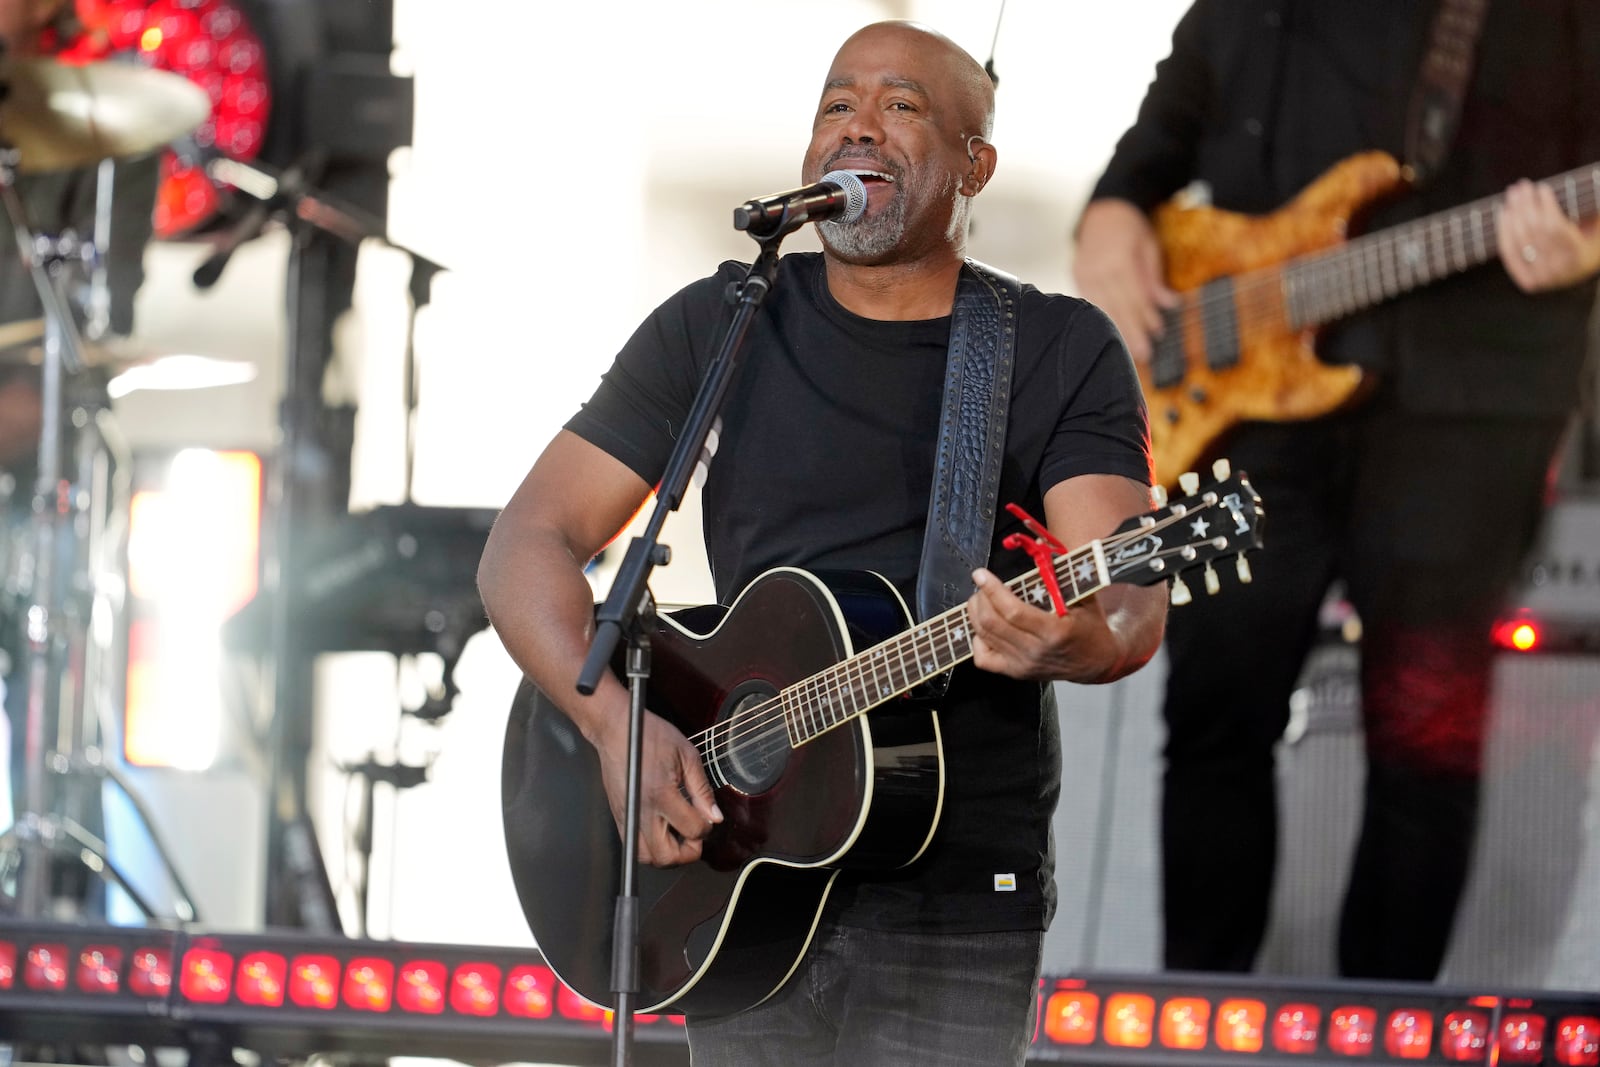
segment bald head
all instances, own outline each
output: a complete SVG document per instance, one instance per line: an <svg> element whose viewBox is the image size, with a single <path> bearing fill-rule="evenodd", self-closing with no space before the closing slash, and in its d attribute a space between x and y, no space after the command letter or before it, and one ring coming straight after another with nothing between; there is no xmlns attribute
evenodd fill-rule
<svg viewBox="0 0 1600 1067"><path fill-rule="evenodd" d="M961 127L986 139L991 138L995 106L993 84L981 65L965 50L945 35L925 25L910 21L892 20L871 24L859 30L844 42L836 55L831 77L847 65L841 62L853 48L887 46L907 48L933 61L945 80L944 90L950 93L950 102Z"/></svg>

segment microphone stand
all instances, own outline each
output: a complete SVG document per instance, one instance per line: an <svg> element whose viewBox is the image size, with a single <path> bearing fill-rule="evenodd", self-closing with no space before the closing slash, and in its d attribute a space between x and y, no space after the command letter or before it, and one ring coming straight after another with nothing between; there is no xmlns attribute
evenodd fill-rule
<svg viewBox="0 0 1600 1067"><path fill-rule="evenodd" d="M613 1065L625 1067L630 1061L639 966L637 877L642 742L646 689L650 663L650 624L656 612L647 584L653 567L670 563L670 549L657 540L669 512L678 509L743 353L751 323L776 279L779 245L784 237L809 221L804 206L792 201L778 221L762 233L750 233L761 249L743 280L729 285L728 299L736 308L719 348L707 370L657 490L657 502L643 532L631 541L605 600L596 613L597 630L575 688L581 694L591 696L609 665L618 642L627 638L626 673L631 693L621 883L614 907L611 971L614 999Z"/></svg>

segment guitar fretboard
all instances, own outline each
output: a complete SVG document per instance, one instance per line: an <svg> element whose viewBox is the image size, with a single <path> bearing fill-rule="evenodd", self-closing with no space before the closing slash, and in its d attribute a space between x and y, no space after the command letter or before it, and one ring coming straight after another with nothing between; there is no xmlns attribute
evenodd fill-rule
<svg viewBox="0 0 1600 1067"><path fill-rule="evenodd" d="M1424 285L1484 263L1497 256L1498 222L1504 196L1496 195L1355 239L1332 251L1292 261L1281 268L1281 284L1291 326L1301 330L1326 323ZM1538 183L1551 189L1569 218L1580 222L1600 212L1600 163L1567 172Z"/></svg>
<svg viewBox="0 0 1600 1067"><path fill-rule="evenodd" d="M908 691L969 659L973 653L964 605L951 610L781 691L778 697L792 746L798 746L872 708ZM1110 583L1104 547L1099 540L1056 558L1053 569L1064 603L1077 603ZM1049 587L1038 568L1006 583L1018 597L1042 607L1050 607Z"/></svg>

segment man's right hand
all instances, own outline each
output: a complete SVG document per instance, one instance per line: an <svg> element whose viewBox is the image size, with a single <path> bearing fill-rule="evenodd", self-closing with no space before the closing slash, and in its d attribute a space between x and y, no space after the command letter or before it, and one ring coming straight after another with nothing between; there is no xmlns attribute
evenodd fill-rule
<svg viewBox="0 0 1600 1067"><path fill-rule="evenodd" d="M657 715L646 712L641 758L638 854L640 861L659 868L693 862L700 857L703 840L723 817L716 804L697 749L677 728ZM628 715L606 716L604 730L591 740L599 753L605 790L620 835L624 826L628 751Z"/></svg>
<svg viewBox="0 0 1600 1067"><path fill-rule="evenodd" d="M1164 258L1150 221L1138 207L1122 199L1105 199L1089 202L1079 222L1073 272L1081 295L1102 309L1117 326L1134 360L1141 365L1149 364L1154 341L1163 334L1162 310L1176 307L1180 297L1164 283Z"/></svg>

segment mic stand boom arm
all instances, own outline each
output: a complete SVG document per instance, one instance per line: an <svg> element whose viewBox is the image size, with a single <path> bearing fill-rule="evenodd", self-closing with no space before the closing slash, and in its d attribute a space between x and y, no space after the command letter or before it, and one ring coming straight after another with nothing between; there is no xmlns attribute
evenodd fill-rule
<svg viewBox="0 0 1600 1067"><path fill-rule="evenodd" d="M592 695L623 636L628 640L626 672L630 689L630 719L621 880L613 920L612 989L614 993L614 1067L624 1067L629 1061L635 995L638 991L638 946L637 853L644 704L649 668L648 623L655 610L646 584L653 568L670 561L670 550L657 539L669 512L678 509L743 352L750 326L776 279L779 245L783 237L808 221L803 212L785 212L785 219L768 234L753 237L761 249L743 281L730 286L729 297L736 307L721 345L707 369L658 488L656 504L643 532L631 541L606 598L596 613L597 630L575 688L583 695Z"/></svg>

